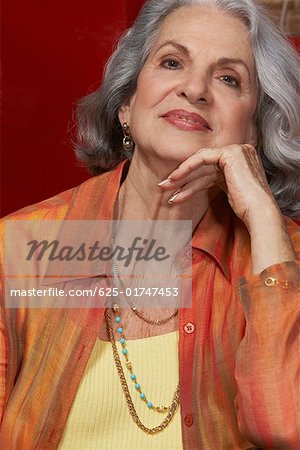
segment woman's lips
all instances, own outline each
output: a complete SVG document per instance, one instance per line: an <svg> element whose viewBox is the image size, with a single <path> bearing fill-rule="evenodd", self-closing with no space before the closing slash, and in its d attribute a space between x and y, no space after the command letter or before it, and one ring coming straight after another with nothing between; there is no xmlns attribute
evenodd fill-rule
<svg viewBox="0 0 300 450"><path fill-rule="evenodd" d="M207 121L203 117L196 113L192 113L184 110L172 110L161 116L169 123L174 126L178 128L183 130L196 131L212 131Z"/></svg>

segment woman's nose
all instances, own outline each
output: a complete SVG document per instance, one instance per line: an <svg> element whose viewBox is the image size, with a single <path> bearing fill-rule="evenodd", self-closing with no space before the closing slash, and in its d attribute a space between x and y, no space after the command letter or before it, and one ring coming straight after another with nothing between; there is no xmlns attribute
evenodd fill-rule
<svg viewBox="0 0 300 450"><path fill-rule="evenodd" d="M208 83L204 76L199 75L199 73L195 74L196 73L187 75L180 85L178 85L177 90L177 95L185 98L192 104L209 104L211 101L211 93L209 88Z"/></svg>

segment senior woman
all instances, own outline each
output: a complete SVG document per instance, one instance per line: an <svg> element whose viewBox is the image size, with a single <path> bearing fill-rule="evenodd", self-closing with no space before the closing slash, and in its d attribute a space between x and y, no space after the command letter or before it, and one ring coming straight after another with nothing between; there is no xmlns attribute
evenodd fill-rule
<svg viewBox="0 0 300 450"><path fill-rule="evenodd" d="M101 88L84 99L79 106L79 141L77 155L96 176L77 188L14 214L10 219L19 220L42 219L147 220L191 220L193 232L192 246L193 284L191 308L165 309L110 308L66 310L60 309L4 309L1 330L3 350L0 361L2 422L0 442L3 449L134 449L141 448L223 450L259 448L268 449L300 449L299 336L299 263L300 235L297 226L285 216L298 217L300 210L299 174L300 144L299 62L295 52L252 0L151 0L145 4L132 28L123 36L108 64Z"/></svg>

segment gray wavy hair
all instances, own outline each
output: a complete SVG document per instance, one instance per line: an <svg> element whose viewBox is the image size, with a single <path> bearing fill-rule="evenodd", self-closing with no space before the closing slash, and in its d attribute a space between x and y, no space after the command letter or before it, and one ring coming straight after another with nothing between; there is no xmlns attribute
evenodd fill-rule
<svg viewBox="0 0 300 450"><path fill-rule="evenodd" d="M282 212L291 217L300 216L300 61L297 52L283 35L266 16L264 9L252 0L147 0L134 24L121 38L116 49L107 63L102 84L99 89L83 98L79 103L77 108L78 134L76 153L78 160L85 164L91 174L98 174L112 169L126 158L130 158L132 154L124 152L122 144L122 130L118 117L119 108L129 100L136 90L138 76L148 56L160 26L166 17L172 12L181 7L201 5L214 6L242 20L247 26L255 60L260 88L260 97L257 108L256 121L259 139L258 149L272 191Z"/></svg>

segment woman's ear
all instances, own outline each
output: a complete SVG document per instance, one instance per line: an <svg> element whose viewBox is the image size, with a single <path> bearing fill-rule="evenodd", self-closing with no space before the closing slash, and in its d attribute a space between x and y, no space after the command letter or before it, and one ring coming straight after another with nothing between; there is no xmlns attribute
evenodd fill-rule
<svg viewBox="0 0 300 450"><path fill-rule="evenodd" d="M122 105L119 110L118 114L119 120L121 124L121 125L126 122L129 123L130 123L130 109L129 105Z"/></svg>

